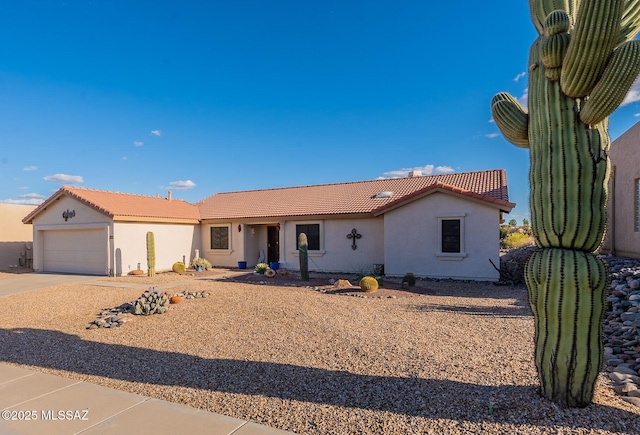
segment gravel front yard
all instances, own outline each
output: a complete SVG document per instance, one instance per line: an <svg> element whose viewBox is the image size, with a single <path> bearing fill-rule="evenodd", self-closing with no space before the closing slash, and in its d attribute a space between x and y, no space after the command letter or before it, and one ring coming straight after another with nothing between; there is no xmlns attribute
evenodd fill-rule
<svg viewBox="0 0 640 435"><path fill-rule="evenodd" d="M85 329L100 311L138 298L141 290L80 285L59 286L3 298L0 320L0 360L42 371L179 403L304 434L362 434L483 433L524 434L547 433L640 433L640 411L616 397L603 374L600 378L594 404L584 409L561 409L538 397L533 355L533 320L526 301L526 289L470 283L424 282L430 294L393 298L364 298L316 292L309 288L271 286L222 281L180 283L169 291L211 291L209 298L188 300L172 306L166 314L135 318L118 329Z"/></svg>

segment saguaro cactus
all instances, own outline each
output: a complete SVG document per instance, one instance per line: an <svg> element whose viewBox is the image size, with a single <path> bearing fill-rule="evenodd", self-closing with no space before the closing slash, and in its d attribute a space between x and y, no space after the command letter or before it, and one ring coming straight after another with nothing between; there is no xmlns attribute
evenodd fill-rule
<svg viewBox="0 0 640 435"><path fill-rule="evenodd" d="M155 276L155 249L154 232L147 232L146 236L147 252L148 274L149 277Z"/></svg>
<svg viewBox="0 0 640 435"><path fill-rule="evenodd" d="M305 233L300 233L298 237L298 244L299 258L301 278L304 281L309 281L308 258L308 244L307 237Z"/></svg>
<svg viewBox="0 0 640 435"><path fill-rule="evenodd" d="M607 273L604 263L593 254L604 238L609 167L608 152L609 148L608 117L621 103L640 71L640 41L634 39L640 29L640 0L529 0L531 15L539 36L531 46L529 58L528 111L507 93L497 94L492 101L493 118L505 137L515 145L529 149L531 165L529 175L531 190L530 201L533 231L539 250L532 255L526 266L525 278L529 292L529 301L535 317L535 360L543 396L566 406L585 406L590 403L602 356L601 336Z"/></svg>

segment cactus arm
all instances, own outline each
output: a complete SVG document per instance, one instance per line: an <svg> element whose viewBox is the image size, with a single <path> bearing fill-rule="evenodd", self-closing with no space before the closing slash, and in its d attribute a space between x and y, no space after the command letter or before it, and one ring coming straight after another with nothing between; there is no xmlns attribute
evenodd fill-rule
<svg viewBox="0 0 640 435"><path fill-rule="evenodd" d="M610 55L617 43L620 32L620 24L626 0L582 0L577 14L575 26L563 64L560 82L565 95L575 98L581 98L586 96L592 91L604 70Z"/></svg>
<svg viewBox="0 0 640 435"><path fill-rule="evenodd" d="M640 73L640 40L626 41L615 50L601 78L583 107L579 118L586 124L591 125L598 124L611 114L622 102L629 90Z"/></svg>
<svg viewBox="0 0 640 435"><path fill-rule="evenodd" d="M640 3L634 0L627 0L624 13L621 21L620 32L618 43L621 43L625 41L629 41L634 39L640 30Z"/></svg>
<svg viewBox="0 0 640 435"><path fill-rule="evenodd" d="M564 10L571 16L573 16L577 8L578 0L529 0L530 11L533 22L539 34L543 34L544 23L546 18L552 11L559 10Z"/></svg>
<svg viewBox="0 0 640 435"><path fill-rule="evenodd" d="M492 99L492 115L494 120L506 139L516 146L525 148L529 148L528 133L528 115L524 109L514 97L507 93L499 93Z"/></svg>

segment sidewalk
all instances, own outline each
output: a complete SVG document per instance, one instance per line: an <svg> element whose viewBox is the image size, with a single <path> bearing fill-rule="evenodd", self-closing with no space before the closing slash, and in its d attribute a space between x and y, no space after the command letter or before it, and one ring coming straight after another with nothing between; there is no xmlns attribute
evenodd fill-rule
<svg viewBox="0 0 640 435"><path fill-rule="evenodd" d="M169 402L120 391L72 379L54 376L17 367L0 362L0 435L66 435L77 434L88 435L110 433L145 435L170 435L180 433L198 435L283 435L291 433L250 422Z"/></svg>
<svg viewBox="0 0 640 435"><path fill-rule="evenodd" d="M46 374L0 362L0 435L91 435L107 433L146 435L161 435L186 434L201 435L283 435L292 433L246 421L174 403L120 391L77 380ZM110 287L135 287L128 283L97 281L96 277L67 275L29 274L30 276L20 275L0 280L0 297L67 282L79 282ZM160 286L164 288L187 282L182 281ZM139 284L146 289L150 286Z"/></svg>

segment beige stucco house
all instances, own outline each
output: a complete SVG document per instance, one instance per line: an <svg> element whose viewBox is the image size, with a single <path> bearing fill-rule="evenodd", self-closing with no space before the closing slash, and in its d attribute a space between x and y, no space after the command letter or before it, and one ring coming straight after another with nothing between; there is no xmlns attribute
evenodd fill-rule
<svg viewBox="0 0 640 435"><path fill-rule="evenodd" d="M33 268L37 271L119 276L139 268L147 270L146 232L153 231L156 247L156 270L170 270L175 261L188 260L198 245L197 229L199 225L199 215L197 207L185 201L64 186L24 218L23 222L33 224L34 253Z"/></svg>
<svg viewBox="0 0 640 435"><path fill-rule="evenodd" d="M0 270L8 270L15 266L26 266L31 263L33 234L31 226L22 224L22 218L36 208L37 206L16 204L6 204L2 203L0 206Z"/></svg>
<svg viewBox="0 0 640 435"><path fill-rule="evenodd" d="M602 250L622 256L640 258L640 121L613 142L610 149L610 156L612 168L609 189L609 198L607 210L607 235Z"/></svg>
<svg viewBox="0 0 640 435"><path fill-rule="evenodd" d="M506 175L502 170L424 176L215 194L195 204L175 200L67 187L62 188L23 220L34 224L34 268L39 270L122 275L142 262L141 269L146 269L145 234L153 230L156 242L156 270L170 269L173 262L193 259L196 249L215 266L236 267L244 261L250 269L259 261L278 262L280 268L299 269L297 239L300 232L307 233L309 244L310 270L330 272L352 272L372 269L374 264L383 264L386 275L403 275L410 271L418 276L486 280L498 279L498 274L489 261L499 263L499 227L503 212L508 212L516 205L508 201ZM64 221L64 212L76 211L73 217Z"/></svg>

